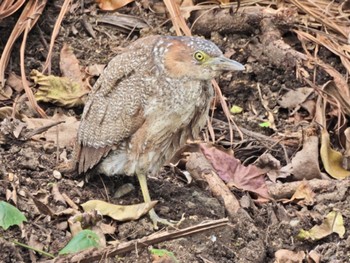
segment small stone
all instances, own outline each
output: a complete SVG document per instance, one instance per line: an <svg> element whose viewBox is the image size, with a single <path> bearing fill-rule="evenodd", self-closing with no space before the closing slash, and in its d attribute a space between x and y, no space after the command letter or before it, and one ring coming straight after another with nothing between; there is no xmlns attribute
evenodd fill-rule
<svg viewBox="0 0 350 263"><path fill-rule="evenodd" d="M117 189L114 195L114 198L120 198L126 195L135 190L135 188L133 184L129 183L123 185Z"/></svg>
<svg viewBox="0 0 350 263"><path fill-rule="evenodd" d="M62 178L62 175L59 171L55 170L53 172L54 179L55 177L58 181L59 180Z"/></svg>

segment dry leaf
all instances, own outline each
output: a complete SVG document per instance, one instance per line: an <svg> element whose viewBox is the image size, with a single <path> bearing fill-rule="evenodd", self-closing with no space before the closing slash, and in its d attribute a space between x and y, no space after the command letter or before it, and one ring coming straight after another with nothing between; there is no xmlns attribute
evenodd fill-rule
<svg viewBox="0 0 350 263"><path fill-rule="evenodd" d="M80 83L76 82L64 77L59 77L51 75L47 76L43 74L36 70L32 70L30 77L39 87L35 95L36 100L40 102L47 102L66 107L70 108L72 107L84 105L89 90L85 88Z"/></svg>
<svg viewBox="0 0 350 263"><path fill-rule="evenodd" d="M135 0L96 0L96 1L101 9L107 11L112 11L120 8L134 1Z"/></svg>
<svg viewBox="0 0 350 263"><path fill-rule="evenodd" d="M302 263L304 258L305 258L305 252L302 251L296 252L289 250L285 249L281 249L275 252L275 259L274 263Z"/></svg>
<svg viewBox="0 0 350 263"><path fill-rule="evenodd" d="M234 186L240 189L250 191L256 193L261 197L269 199L270 198L264 177L265 177L264 172L255 166L253 165L245 166L241 164L239 160L235 158L231 155L210 145L204 144L200 144L200 148L206 158L217 172L221 179L228 183L229 186Z"/></svg>
<svg viewBox="0 0 350 263"><path fill-rule="evenodd" d="M321 146L320 153L323 164L325 169L328 174L334 178L338 179L342 179L346 178L350 176L350 172L346 170L342 167L343 159L343 155L339 152L332 149L330 145L330 139L329 134L326 129L323 129L322 133L321 134Z"/></svg>
<svg viewBox="0 0 350 263"><path fill-rule="evenodd" d="M73 48L66 43L64 43L60 53L60 70L62 74L62 76L67 78L72 81L78 83L82 86L84 86L83 82L84 76L81 71L79 64L79 60L76 57L73 52Z"/></svg>
<svg viewBox="0 0 350 263"><path fill-rule="evenodd" d="M284 203L296 201L299 205L304 205L302 204L308 205L312 205L314 202L315 193L313 192L309 183L307 180L303 180L300 184L291 198L291 199L285 202Z"/></svg>
<svg viewBox="0 0 350 263"><path fill-rule="evenodd" d="M0 95L0 101L7 100L9 100L11 97L13 93L13 91L8 85L4 85L6 86L1 90Z"/></svg>
<svg viewBox="0 0 350 263"><path fill-rule="evenodd" d="M317 252L314 250L313 250L309 252L307 256L307 262L310 263L320 263L321 261L321 255Z"/></svg>
<svg viewBox="0 0 350 263"><path fill-rule="evenodd" d="M282 168L282 171L292 174L297 180L301 180L305 179L310 180L316 178L321 178L321 173L319 168L318 153L318 137L313 135L305 138L302 150L296 153L290 164Z"/></svg>
<svg viewBox="0 0 350 263"><path fill-rule="evenodd" d="M191 15L191 11L192 11L194 10L187 7L193 7L194 5L193 0L183 0L180 6L181 13L184 19L189 19Z"/></svg>
<svg viewBox="0 0 350 263"><path fill-rule="evenodd" d="M117 205L98 200L91 200L81 205L86 213L90 211L95 210L99 211L102 215L106 215L116 220L121 221L137 220L155 206L158 201L151 201L151 202L125 206Z"/></svg>
<svg viewBox="0 0 350 263"><path fill-rule="evenodd" d="M95 65L91 65L87 67L86 68L86 73L90 75L91 76L100 76L102 72L103 72L106 65L104 64L93 64Z"/></svg>
<svg viewBox="0 0 350 263"><path fill-rule="evenodd" d="M303 240L308 239L315 240L319 240L333 233L337 233L341 239L343 237L345 233L345 229L342 215L341 213L336 211L332 211L327 215L325 219L321 225L317 225L311 228L309 231L301 230L300 231L297 237Z"/></svg>
<svg viewBox="0 0 350 263"><path fill-rule="evenodd" d="M72 145L74 144L75 139L79 125L79 121L75 117L71 117L66 115L57 113L49 119L33 118L29 118L24 116L23 120L27 123L29 129L36 129L43 126L60 121L64 121L64 122L40 134L33 136L32 138L39 140L43 138L48 142L52 142L62 147Z"/></svg>
<svg viewBox="0 0 350 263"><path fill-rule="evenodd" d="M11 72L8 77L6 83L6 85L10 86L13 89L18 92L21 92L24 88L23 86L21 77L17 76L15 73ZM28 84L29 86L29 83Z"/></svg>
<svg viewBox="0 0 350 263"><path fill-rule="evenodd" d="M314 90L313 88L306 87L302 87L294 90L291 90L284 94L280 100L279 99L278 104L284 108L293 109L297 107L299 108L302 103L307 99Z"/></svg>

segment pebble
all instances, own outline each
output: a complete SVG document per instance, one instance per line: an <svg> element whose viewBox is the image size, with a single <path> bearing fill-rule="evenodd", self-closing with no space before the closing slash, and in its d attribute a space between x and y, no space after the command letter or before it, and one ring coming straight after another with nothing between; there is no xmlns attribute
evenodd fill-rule
<svg viewBox="0 0 350 263"><path fill-rule="evenodd" d="M55 177L58 181L59 180L62 178L62 175L59 171L55 170L53 172L54 179Z"/></svg>
<svg viewBox="0 0 350 263"><path fill-rule="evenodd" d="M114 198L120 198L130 193L135 190L135 186L133 184L129 183L123 185L117 189L114 195Z"/></svg>

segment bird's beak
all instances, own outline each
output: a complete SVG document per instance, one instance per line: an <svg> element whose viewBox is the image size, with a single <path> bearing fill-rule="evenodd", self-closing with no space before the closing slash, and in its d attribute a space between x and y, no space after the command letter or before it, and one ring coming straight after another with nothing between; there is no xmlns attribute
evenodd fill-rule
<svg viewBox="0 0 350 263"><path fill-rule="evenodd" d="M240 63L234 60L229 59L225 57L222 55L223 56L211 58L207 63L213 70L217 71L221 71L225 70L230 71L241 71L245 70L245 67Z"/></svg>

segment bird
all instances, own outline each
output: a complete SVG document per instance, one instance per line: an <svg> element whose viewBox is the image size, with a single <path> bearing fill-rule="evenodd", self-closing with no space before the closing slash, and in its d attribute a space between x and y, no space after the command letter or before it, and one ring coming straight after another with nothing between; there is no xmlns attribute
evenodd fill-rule
<svg viewBox="0 0 350 263"><path fill-rule="evenodd" d="M136 40L110 61L92 88L83 111L77 137L75 151L75 166L79 174L103 174L107 176L116 176L120 175L137 176L145 203L150 202L151 198L147 184L147 176L157 174L161 168L175 153L182 146L189 140L197 139L201 131L205 126L211 100L214 94L210 81L225 71L241 71L246 68L239 62L226 58L218 47L212 42L200 37L153 35ZM166 225L173 225L173 221L158 216L153 208L149 212L154 228L158 229L158 223Z"/></svg>

